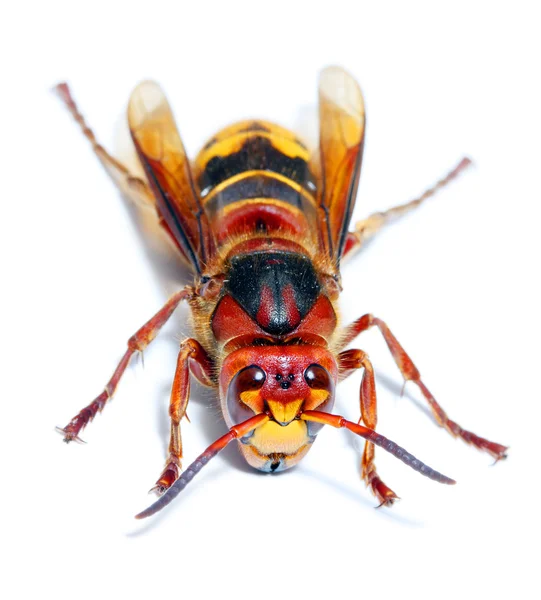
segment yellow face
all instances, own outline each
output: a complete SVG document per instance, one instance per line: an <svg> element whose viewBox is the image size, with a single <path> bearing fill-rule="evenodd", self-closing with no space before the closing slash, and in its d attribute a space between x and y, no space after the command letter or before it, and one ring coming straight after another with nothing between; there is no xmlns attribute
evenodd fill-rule
<svg viewBox="0 0 541 600"><path fill-rule="evenodd" d="M274 421L270 421L254 431L254 435L250 439L250 443L259 453L267 455L276 454L281 454L292 455L297 453L302 447L308 443L308 438L306 422L299 420L294 420L286 426L283 426Z"/></svg>
<svg viewBox="0 0 541 600"><path fill-rule="evenodd" d="M238 441L240 450L249 464L257 469L269 472L281 471L294 465L307 453L321 425L301 420L300 416L304 410L316 410L331 411L333 402L336 372L327 352L321 348L307 352L307 347L267 347L264 354L260 352L247 358L245 350L241 351L244 363L254 360L252 364L236 371L235 375L226 381L224 398L222 404L228 426L240 423L256 414L265 413L272 419Z"/></svg>
<svg viewBox="0 0 541 600"><path fill-rule="evenodd" d="M255 430L253 435L247 441L239 442L240 450L249 464L259 470L270 472L281 471L297 464L307 453L314 439L309 435L306 421L294 420L285 427L274 421L270 421Z"/></svg>

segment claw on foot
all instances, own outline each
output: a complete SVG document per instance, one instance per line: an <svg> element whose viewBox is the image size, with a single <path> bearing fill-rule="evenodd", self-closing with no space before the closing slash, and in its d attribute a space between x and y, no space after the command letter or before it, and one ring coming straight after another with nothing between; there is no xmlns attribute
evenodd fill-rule
<svg viewBox="0 0 541 600"><path fill-rule="evenodd" d="M491 452L492 455L495 460L492 464L492 466L496 465L499 462L508 458L507 452L509 449L509 447L498 445L496 445L500 447L496 453Z"/></svg>
<svg viewBox="0 0 541 600"><path fill-rule="evenodd" d="M165 468L160 477L156 483L149 491L149 493L155 493L158 495L163 495L171 486L177 480L180 475L180 465L174 462L168 462Z"/></svg>
<svg viewBox="0 0 541 600"><path fill-rule="evenodd" d="M472 444L482 451L486 452L494 458L496 463L507 458L507 452L509 447L493 442L475 435L473 433L462 430L462 436L465 441Z"/></svg>
<svg viewBox="0 0 541 600"><path fill-rule="evenodd" d="M63 442L68 443L74 441L83 444L87 443L76 434L67 428L62 428L58 426L55 429L57 432L64 436Z"/></svg>
<svg viewBox="0 0 541 600"><path fill-rule="evenodd" d="M388 487L379 477L374 477L370 482L370 486L373 492L376 497L381 503L376 508L387 507L391 507L396 501L400 499L393 490Z"/></svg>
<svg viewBox="0 0 541 600"><path fill-rule="evenodd" d="M400 497L399 497L395 495L392 497L384 500L374 508L379 509L383 507L388 508L392 507L395 503L395 502L400 500Z"/></svg>

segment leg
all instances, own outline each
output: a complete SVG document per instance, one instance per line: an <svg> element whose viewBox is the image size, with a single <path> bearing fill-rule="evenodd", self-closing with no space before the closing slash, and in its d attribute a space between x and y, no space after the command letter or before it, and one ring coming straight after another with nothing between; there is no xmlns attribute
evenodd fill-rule
<svg viewBox="0 0 541 600"><path fill-rule="evenodd" d="M411 380L418 386L429 405L438 424L446 429L452 435L459 438L494 457L496 461L506 458L507 447L487 440L464 429L455 422L451 420L437 402L431 393L422 381L419 371L385 323L372 315L368 314L363 316L347 328L343 344L343 348L362 332L376 325L383 336L392 355L406 382ZM346 367L344 377L348 375Z"/></svg>
<svg viewBox="0 0 541 600"><path fill-rule="evenodd" d="M125 166L109 154L97 141L93 132L87 125L83 117L79 111L74 101L67 83L61 83L56 86L55 89L76 121L79 125L84 135L90 142L95 153L109 174L123 193L139 204L147 205L154 205L154 197L147 184L142 179L131 174Z"/></svg>
<svg viewBox="0 0 541 600"><path fill-rule="evenodd" d="M375 430L377 422L377 402L373 367L366 354L361 350L351 350L340 353L339 358L340 369L349 372L354 369L364 368L360 390L360 401L362 420L366 427ZM380 506L390 506L399 498L379 477L374 463L375 449L373 442L366 441L362 461L362 477L380 502Z"/></svg>
<svg viewBox="0 0 541 600"><path fill-rule="evenodd" d="M409 202L392 208L386 211L372 214L367 218L356 223L354 232L349 232L344 252L344 258L350 259L361 248L363 244L384 226L407 213L416 208L455 178L466 168L471 164L470 158L463 158L459 164L442 179L426 191L419 197Z"/></svg>
<svg viewBox="0 0 541 600"><path fill-rule="evenodd" d="M171 428L169 452L165 467L157 482L151 490L161 494L165 492L180 476L181 462L183 454L180 427L180 421L185 416L190 393L190 371L204 385L213 386L212 376L213 370L213 363L201 345L195 339L187 339L181 345L178 357L177 364L171 395L169 412L171 419Z"/></svg>
<svg viewBox="0 0 541 600"><path fill-rule="evenodd" d="M64 429L58 428L60 432L64 434L64 441L69 442L73 440L81 441L79 437L80 432L103 408L108 400L112 397L123 374L133 354L143 351L154 338L182 300L186 299L193 295L193 290L187 287L172 296L159 312L155 315L128 340L128 348L104 390L92 403L80 411L69 423Z"/></svg>

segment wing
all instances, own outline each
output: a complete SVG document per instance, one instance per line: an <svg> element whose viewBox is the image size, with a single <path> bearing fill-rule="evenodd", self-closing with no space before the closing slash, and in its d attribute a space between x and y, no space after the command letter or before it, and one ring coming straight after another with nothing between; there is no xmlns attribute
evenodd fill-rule
<svg viewBox="0 0 541 600"><path fill-rule="evenodd" d="M331 258L338 270L346 239L349 225L354 206L361 167L365 126L365 114L362 93L356 81L345 71L338 67L328 67L321 72L319 83L320 159L321 182L318 199L319 205L319 227L325 252Z"/></svg>
<svg viewBox="0 0 541 600"><path fill-rule="evenodd" d="M165 96L160 87L155 82L145 81L138 85L131 95L128 107L128 120L131 134L151 187L156 199L157 210L166 228L178 245L182 253L197 274L201 274L205 264L214 252L215 246L213 235L206 215L194 186L190 166L169 105Z"/></svg>

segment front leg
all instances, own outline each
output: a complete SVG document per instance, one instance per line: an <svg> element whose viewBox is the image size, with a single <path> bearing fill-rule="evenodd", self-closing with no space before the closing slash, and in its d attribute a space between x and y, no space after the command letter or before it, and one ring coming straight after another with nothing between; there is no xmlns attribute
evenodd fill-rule
<svg viewBox="0 0 541 600"><path fill-rule="evenodd" d="M350 372L354 369L364 368L360 391L360 403L362 420L366 427L375 430L377 422L377 402L374 373L372 365L366 353L361 350L351 350L340 353L339 358L340 371L342 375ZM377 472L374 461L375 455L375 447L372 442L366 441L362 461L362 477L380 502L380 506L391 506L399 497L382 481Z"/></svg>
<svg viewBox="0 0 541 600"><path fill-rule="evenodd" d="M169 448L169 452L165 467L156 483L151 490L162 494L178 479L181 469L181 463L183 455L180 425L181 420L185 416L190 393L190 371L201 384L208 386L215 386L212 377L214 368L212 360L202 346L194 339L188 339L181 343L171 394L169 412L171 420L171 428Z"/></svg>

